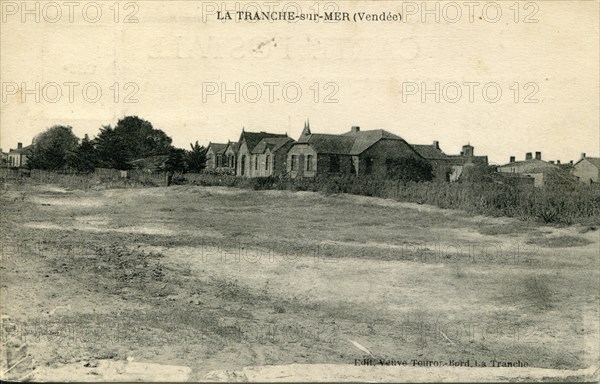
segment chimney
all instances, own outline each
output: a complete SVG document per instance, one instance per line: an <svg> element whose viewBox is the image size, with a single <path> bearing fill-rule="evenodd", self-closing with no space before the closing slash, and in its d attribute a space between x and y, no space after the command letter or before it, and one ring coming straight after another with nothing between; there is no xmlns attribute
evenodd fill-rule
<svg viewBox="0 0 600 384"><path fill-rule="evenodd" d="M586 153L581 153L581 159L584 159L586 157Z"/></svg>
<svg viewBox="0 0 600 384"><path fill-rule="evenodd" d="M552 160L549 161L550 164L554 164L556 162Z"/></svg>
<svg viewBox="0 0 600 384"><path fill-rule="evenodd" d="M358 126L352 126L351 128L351 132L355 133L360 131L360 127Z"/></svg>
<svg viewBox="0 0 600 384"><path fill-rule="evenodd" d="M569 163L571 165L573 165L573 160L570 160Z"/></svg>
<svg viewBox="0 0 600 384"><path fill-rule="evenodd" d="M17 149L22 149L23 145L22 147L22 142L18 142L17 147Z"/></svg>
<svg viewBox="0 0 600 384"><path fill-rule="evenodd" d="M542 159L542 155L541 152L535 152L535 158L536 160L540 160Z"/></svg>
<svg viewBox="0 0 600 384"><path fill-rule="evenodd" d="M510 161L508 162L512 163L515 162L516 159L515 156L510 156Z"/></svg>
<svg viewBox="0 0 600 384"><path fill-rule="evenodd" d="M433 141L433 145L436 149L440 149L439 145L439 141L435 140Z"/></svg>
<svg viewBox="0 0 600 384"><path fill-rule="evenodd" d="M560 160L556 160L556 164L561 164L561 161Z"/></svg>
<svg viewBox="0 0 600 384"><path fill-rule="evenodd" d="M532 160L532 154L531 152L527 152L526 155L525 160Z"/></svg>

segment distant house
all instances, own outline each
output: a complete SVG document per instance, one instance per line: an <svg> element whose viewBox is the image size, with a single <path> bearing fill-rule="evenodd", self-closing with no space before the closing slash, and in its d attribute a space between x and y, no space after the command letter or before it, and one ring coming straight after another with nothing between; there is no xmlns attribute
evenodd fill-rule
<svg viewBox="0 0 600 384"><path fill-rule="evenodd" d="M258 167L252 170L252 176L255 177L278 176L284 175L286 171L287 152L295 140L288 137L277 137L275 138L265 138L260 141L252 151L253 158Z"/></svg>
<svg viewBox="0 0 600 384"><path fill-rule="evenodd" d="M432 145L419 145L421 144L412 145L415 150L432 165L433 169L434 178L440 180L448 181L448 176L452 170L450 162L450 157L443 152L440 148L438 141L434 141Z"/></svg>
<svg viewBox="0 0 600 384"><path fill-rule="evenodd" d="M7 156L7 163L9 167L18 168L24 167L28 164L29 157L32 153L33 149L33 145L25 147L19 142L16 149L10 149Z"/></svg>
<svg viewBox="0 0 600 384"><path fill-rule="evenodd" d="M441 149L438 141L434 141L432 145L413 145L416 151L424 158L432 164L435 178L439 180L449 181L453 182L458 180L462 174L464 167L477 164L488 165L488 160L487 156L474 156L474 146L468 144L463 146L459 155L446 155Z"/></svg>
<svg viewBox="0 0 600 384"><path fill-rule="evenodd" d="M531 152L527 152L526 155L525 160L520 161L516 161L514 156L511 156L509 163L498 167L497 170L501 173L508 173L519 174L523 176L532 177L534 180L534 186L539 187L543 186L547 178L548 173L560 169L560 167L549 162L543 161L541 152L536 152L534 159Z"/></svg>
<svg viewBox="0 0 600 384"><path fill-rule="evenodd" d="M255 177L261 175L261 166L259 163L263 154L255 153L255 149L263 139L290 138L285 134L280 134L268 133L263 131L259 132L247 132L243 129L238 142L238 149L236 171L236 175L247 177Z"/></svg>
<svg viewBox="0 0 600 384"><path fill-rule="evenodd" d="M596 157L587 157L585 153L582 153L581 159L575 164L572 172L578 179L582 183L587 184L598 183L600 178L600 158Z"/></svg>
<svg viewBox="0 0 600 384"><path fill-rule="evenodd" d="M228 145L227 143L209 143L206 154L207 158L206 163L206 169L217 169L222 167L227 166L225 151Z"/></svg>
<svg viewBox="0 0 600 384"><path fill-rule="evenodd" d="M225 156L227 164L227 168L232 174L236 174L237 165L237 161L239 149L239 143L230 141L227 145L225 152Z"/></svg>
<svg viewBox="0 0 600 384"><path fill-rule="evenodd" d="M423 159L421 155L400 137L381 129L377 130L360 131L360 127L354 125L349 132L340 135L328 134L313 134L307 123L298 141L292 144L288 152L287 171L290 177L314 177L318 175L336 175L340 174L355 175L372 175L382 177L386 177L391 160L410 157Z"/></svg>
<svg viewBox="0 0 600 384"><path fill-rule="evenodd" d="M134 170L138 170L147 173L154 173L163 171L166 167L166 163L169 158L169 155L158 155L134 160L128 162Z"/></svg>

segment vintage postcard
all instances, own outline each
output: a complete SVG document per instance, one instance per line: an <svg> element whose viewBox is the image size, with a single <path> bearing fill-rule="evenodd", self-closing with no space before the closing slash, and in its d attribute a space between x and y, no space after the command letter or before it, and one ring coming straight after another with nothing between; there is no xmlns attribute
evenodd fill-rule
<svg viewBox="0 0 600 384"><path fill-rule="evenodd" d="M401 1L299 0L294 1L108 0L0 0L1 107L0 118L0 245L1 379L10 381L153 382L598 382L600 378L600 74L600 3L596 0Z"/></svg>

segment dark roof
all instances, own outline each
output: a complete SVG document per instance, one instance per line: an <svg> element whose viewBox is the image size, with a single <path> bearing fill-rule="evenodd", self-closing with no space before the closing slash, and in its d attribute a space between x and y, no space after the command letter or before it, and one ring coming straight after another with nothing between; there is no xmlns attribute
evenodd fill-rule
<svg viewBox="0 0 600 384"><path fill-rule="evenodd" d="M249 151L252 152L261 140L267 138L284 138L288 136L285 134L280 134L268 133L263 131L259 132L252 132L242 131L239 142L241 144L245 140Z"/></svg>
<svg viewBox="0 0 600 384"><path fill-rule="evenodd" d="M293 141L290 137L278 137L276 138L265 138L260 141L256 146L252 152L253 153L264 153L266 149L269 149L272 153L275 152L281 148L286 144Z"/></svg>
<svg viewBox="0 0 600 384"><path fill-rule="evenodd" d="M577 164L581 162L581 161L586 160L593 164L595 167L600 169L600 158L596 157L586 157L581 159L575 164Z"/></svg>
<svg viewBox="0 0 600 384"><path fill-rule="evenodd" d="M376 143L383 139L399 140L404 141L401 137L381 129L375 130L352 132L348 132L341 135L327 134L311 134L300 138L298 143L305 143L309 144L319 153L324 153L346 155L359 155Z"/></svg>
<svg viewBox="0 0 600 384"><path fill-rule="evenodd" d="M382 129L377 130L361 131L355 132L351 131L344 134L342 136L355 138L351 153L353 155L357 155L363 152L377 142L382 139L404 140L398 136L386 131Z"/></svg>
<svg viewBox="0 0 600 384"><path fill-rule="evenodd" d="M229 142L226 147L225 151L230 147L232 148L233 152L237 154L239 150L240 144L237 142Z"/></svg>
<svg viewBox="0 0 600 384"><path fill-rule="evenodd" d="M209 143L208 149L212 148L214 153L217 154L224 153L228 145L227 143Z"/></svg>
<svg viewBox="0 0 600 384"><path fill-rule="evenodd" d="M448 159L448 157L443 151L433 144L429 145L411 145L423 158L430 160L435 159Z"/></svg>
<svg viewBox="0 0 600 384"><path fill-rule="evenodd" d="M14 153L28 153L32 151L33 149L33 145L28 145L30 146L23 147L19 149L19 148L14 149L10 149L9 154Z"/></svg>
<svg viewBox="0 0 600 384"><path fill-rule="evenodd" d="M315 149L317 153L339 154L350 155L356 138L341 135L325 134L312 134L302 137L298 142L309 144Z"/></svg>

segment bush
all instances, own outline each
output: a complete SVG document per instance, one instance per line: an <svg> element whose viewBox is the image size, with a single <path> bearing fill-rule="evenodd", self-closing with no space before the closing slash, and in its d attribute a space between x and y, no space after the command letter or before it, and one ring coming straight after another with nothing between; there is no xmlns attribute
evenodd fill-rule
<svg viewBox="0 0 600 384"><path fill-rule="evenodd" d="M424 181L431 181L434 177L432 164L422 159L410 157L403 157L405 158L388 159L386 163L387 173L387 178L392 180L409 181L415 181L419 182Z"/></svg>
<svg viewBox="0 0 600 384"><path fill-rule="evenodd" d="M262 190L275 189L276 181L277 183L277 178L272 176L268 176L270 177L259 177L250 179L251 181L251 185L252 189L257 190Z"/></svg>

